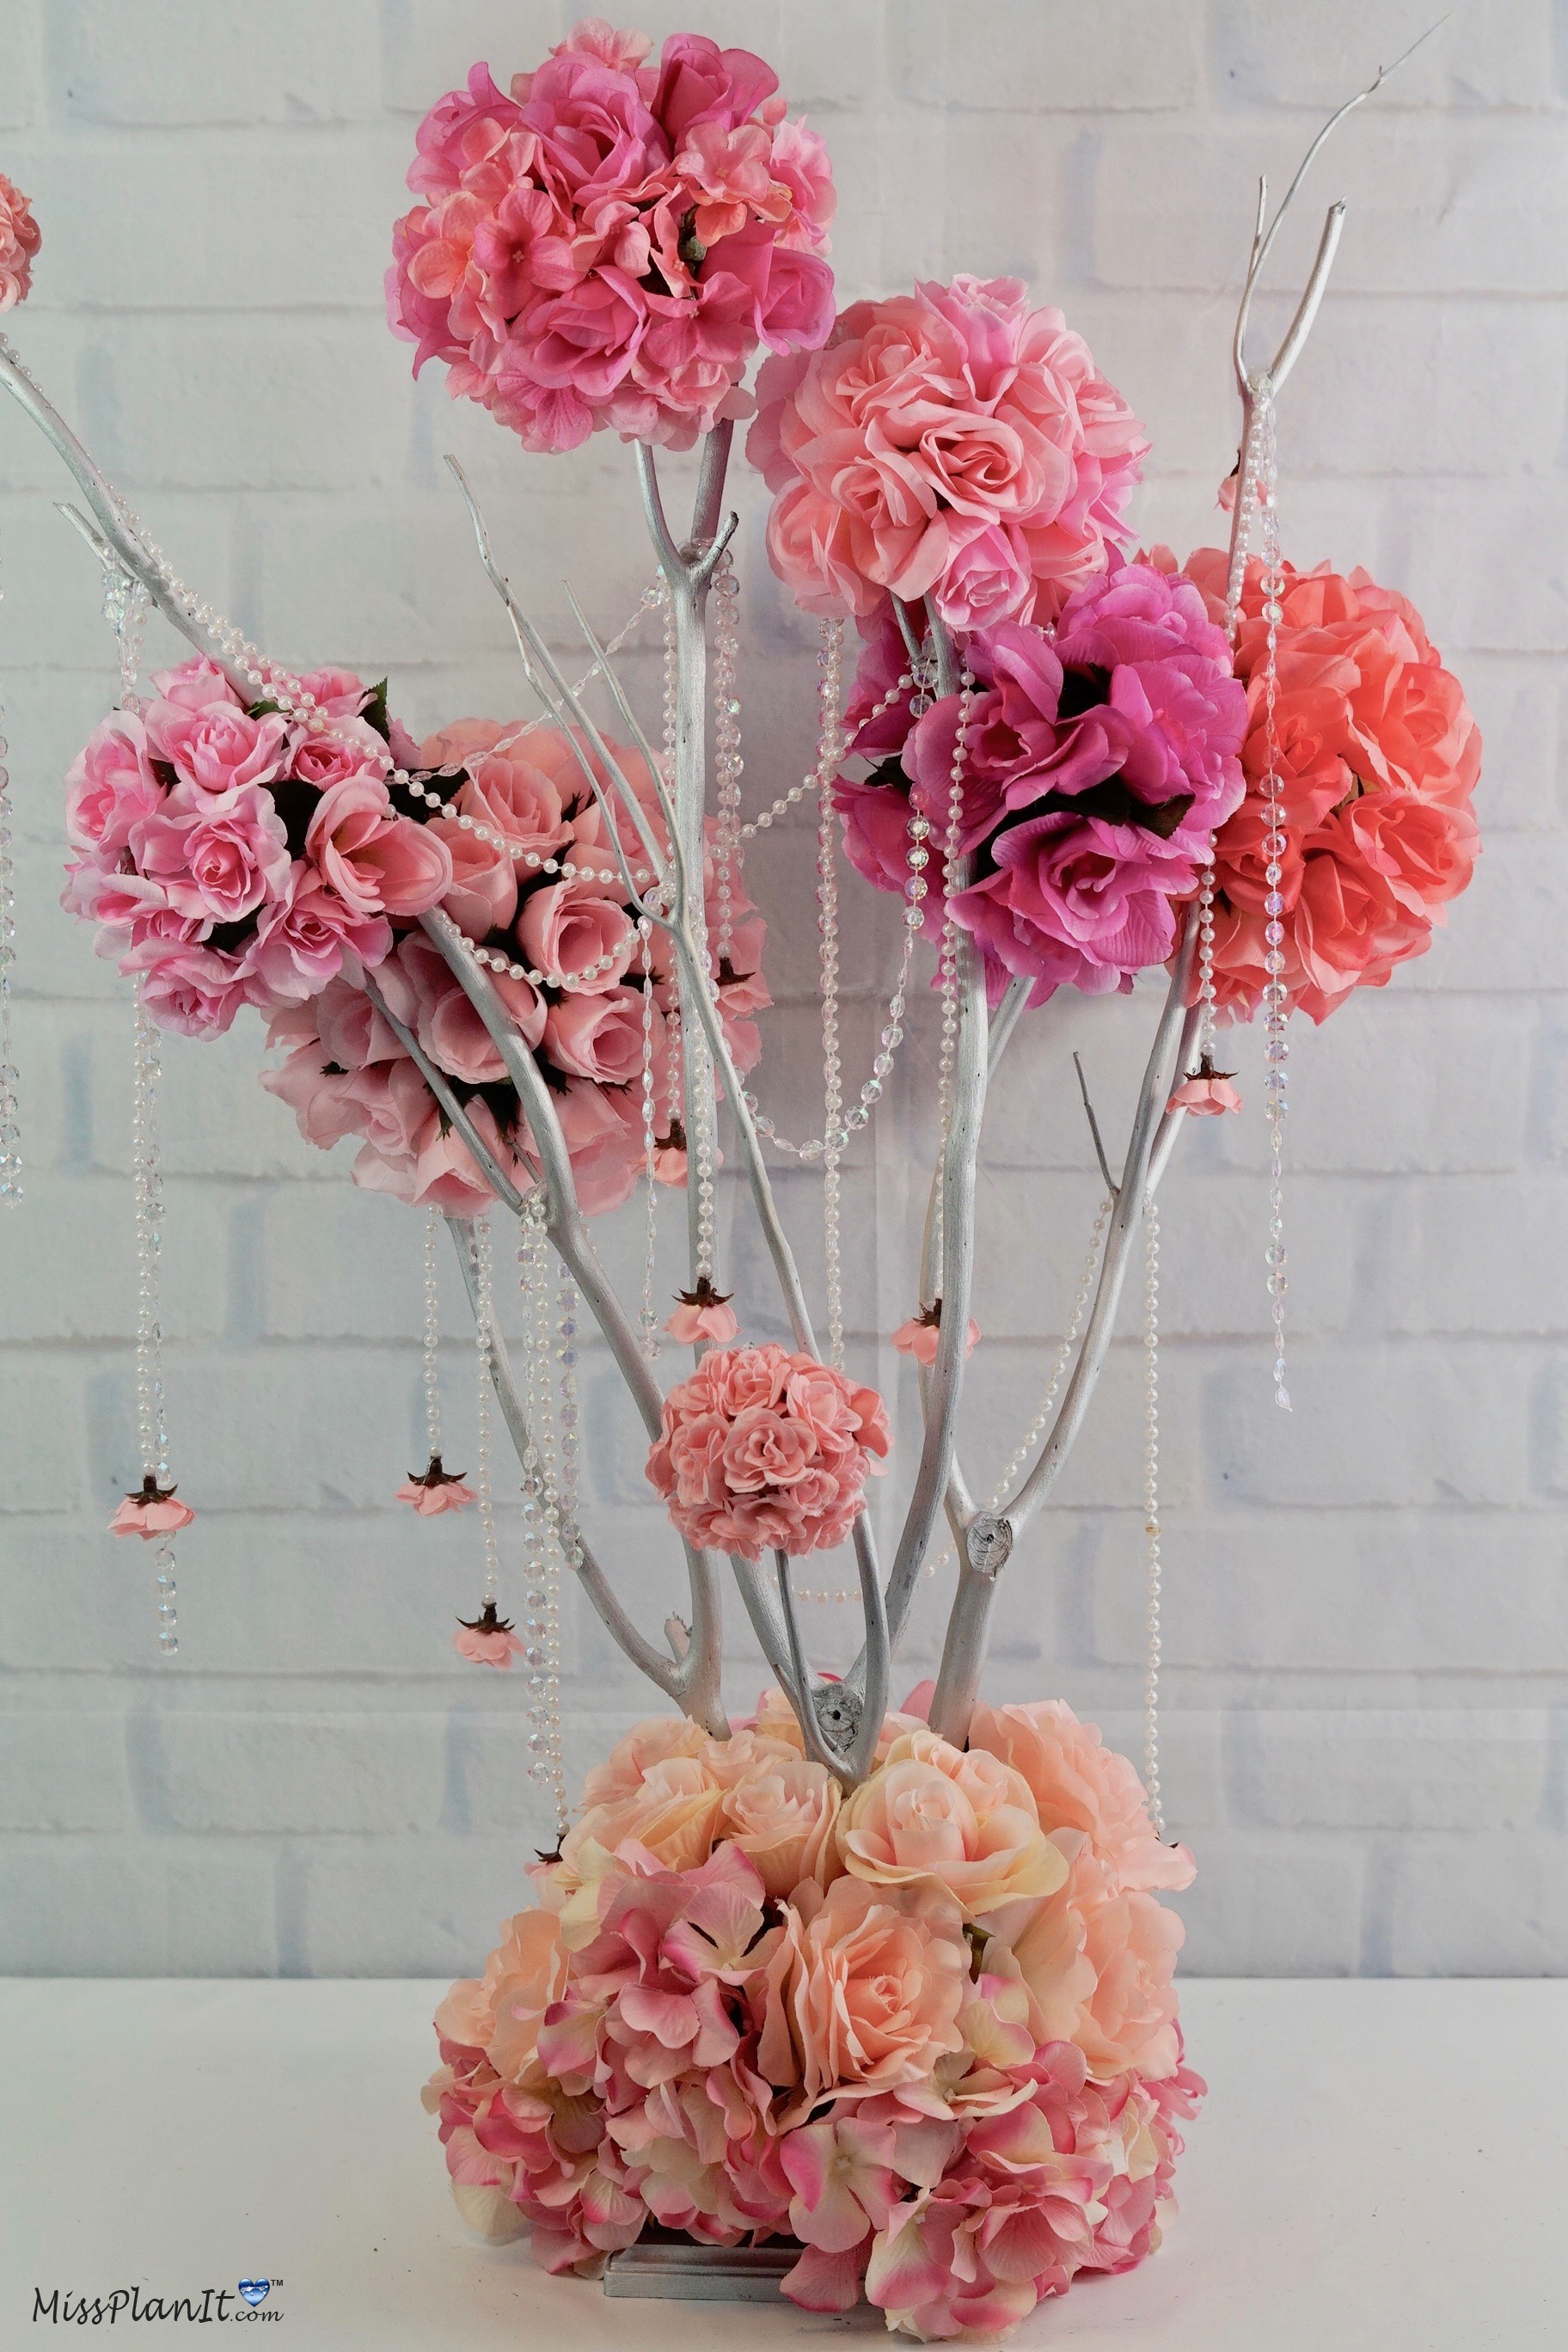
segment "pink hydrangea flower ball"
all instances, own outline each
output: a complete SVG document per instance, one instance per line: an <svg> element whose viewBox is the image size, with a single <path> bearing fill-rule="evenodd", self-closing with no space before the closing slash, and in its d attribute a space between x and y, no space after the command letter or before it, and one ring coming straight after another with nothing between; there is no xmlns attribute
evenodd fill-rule
<svg viewBox="0 0 1568 2352"><path fill-rule="evenodd" d="M1021 281L964 277L879 302L857 302L840 315L824 349L770 359L758 376L759 412L746 450L775 494L767 538L773 567L805 610L868 616L889 593L910 604L931 594L945 622L963 633L1007 616L1048 622L1072 590L1102 570L1149 445L1131 410L1057 309L1032 307Z"/></svg>

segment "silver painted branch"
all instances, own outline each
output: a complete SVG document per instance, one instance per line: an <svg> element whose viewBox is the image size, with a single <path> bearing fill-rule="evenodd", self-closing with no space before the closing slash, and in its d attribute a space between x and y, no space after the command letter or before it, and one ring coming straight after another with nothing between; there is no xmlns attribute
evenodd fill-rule
<svg viewBox="0 0 1568 2352"><path fill-rule="evenodd" d="M1016 1539L1047 1497L1082 1425L1111 1339L1121 1294L1143 1219L1154 1146L1167 1110L1196 958L1196 912L1190 908L1142 1083L1097 1289L1079 1352L1043 1449L1005 1515L979 1514L970 1525L931 1714L931 1726L960 1745L965 1737L984 1664L986 1633L999 1578Z"/></svg>

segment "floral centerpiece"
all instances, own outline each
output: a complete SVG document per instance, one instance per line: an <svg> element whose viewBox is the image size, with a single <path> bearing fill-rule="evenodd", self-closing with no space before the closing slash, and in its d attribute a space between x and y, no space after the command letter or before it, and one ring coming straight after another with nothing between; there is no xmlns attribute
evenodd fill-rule
<svg viewBox="0 0 1568 2352"><path fill-rule="evenodd" d="M456 1983L436 2015L442 2064L426 2087L459 2208L492 2240L530 2225L534 2258L549 2270L593 2273L654 2226L718 2247L787 2241L799 2248L782 2291L807 2309L839 2312L866 2296L899 2331L922 2341L993 2337L1083 2273L1125 2271L1158 2246L1182 2135L1205 2087L1184 2063L1172 1978L1183 1926L1158 1895L1191 1882L1191 1855L1155 1838L1136 1772L1061 1702L976 1708L963 1749L925 1727L929 1685L883 1722L872 1770L851 1794L805 1754L795 1717L776 1691L722 1741L679 1717L639 1724L589 1776L574 1826L533 1873L541 1906L510 1921L480 1979Z"/></svg>
<svg viewBox="0 0 1568 2352"><path fill-rule="evenodd" d="M355 1181L424 1209L422 1413L429 1455L395 1498L436 1527L473 1508L483 1533L484 1591L450 1640L464 1662L524 1680L530 1764L558 1833L532 1873L539 1902L441 2005L434 2109L460 2210L491 2239L529 2231L537 2261L637 2293L650 2237L828 2313L865 2299L921 2340L994 2336L1084 2273L1126 2270L1158 2245L1199 2080L1184 2064L1173 1979L1192 1856L1165 1835L1160 1752L1159 1184L1188 1119L1240 1114L1242 1092L1215 1061L1218 1024L1261 1018L1273 1392L1287 1406L1284 1120L1291 1013L1318 1020L1421 950L1475 866L1479 735L1413 604L1367 577L1287 561L1279 518L1277 405L1329 279L1342 208L1335 208L1293 323L1266 368L1247 363L1247 313L1285 206L1255 236L1233 351L1243 431L1226 551L1132 552L1124 516L1150 444L1068 319L1014 279L963 276L835 310L828 158L760 58L691 34L653 43L592 18L504 87L480 64L423 121L386 287L392 327L532 452L561 453L607 429L631 444L659 577L608 646L573 600L588 667L576 685L504 574L461 468L453 467L540 716L453 720L417 741L378 687L321 662L290 671L188 587L1 337L0 379L74 471L117 636L123 691L67 778L68 904L133 989L137 1486L110 1524L153 1549L161 1651L175 1655L174 1543L200 1517L173 1481L160 1314L159 1036L212 1037L250 1007L279 1056L263 1080L320 1148L353 1140ZM1023 1020L1144 976L1163 998L1119 1173L1079 1073L1105 1190L1041 1405L986 1500L959 1458L985 1096ZM991 1611L1083 1427L1137 1249L1144 1250L1140 1506L1148 1626L1142 1775L1058 1701L991 1706L981 1688ZM911 1358L921 1420L901 1511L872 1513L873 1480L896 1468L886 1399L851 1367L843 1283L843 1167L929 1006L940 1144L888 1362ZM816 751L808 774L743 814L734 519L721 510L735 424L752 417L746 450L771 489L769 561L819 631ZM791 1145L752 1090L769 996L746 845L814 798L824 1093L821 1135ZM616 1592L582 1509L579 1346L585 1310L645 1428L649 1496L680 1544L689 1601L651 1638ZM678 1713L637 1727L568 1802L561 1696L567 1586ZM847 1083L840 989L842 849L858 877L900 899L899 957L868 1075ZM437 1240L446 1223L473 1315L477 1381L471 1474L443 1453ZM0 768L0 1200L19 1198L7 781ZM890 1712L891 1668L921 1581L953 1566L939 1670ZM823 1338L768 1170L773 1150L820 1176ZM723 1705L721 1593L729 1578L774 1680L752 1717ZM656 750L613 657L650 614L664 629L662 741ZM628 1312L588 1230L642 1189L643 1297ZM0 312L27 296L41 240L26 199L0 174ZM520 1605L503 1614L491 1407L516 1456ZM859 1603L858 1653L841 1675L812 1666L805 1603ZM522 1333L515 1364L496 1297L491 1211L514 1219ZM663 1324L654 1300L660 1216L679 1193L689 1275ZM701 439L690 528L671 526L655 454ZM719 1225L721 1157L743 1174L762 1247L747 1260ZM772 1271L789 1341L761 1336L726 1255ZM184 637L192 658L141 676L150 610ZM801 1588L798 1564L846 1549L855 1586Z"/></svg>

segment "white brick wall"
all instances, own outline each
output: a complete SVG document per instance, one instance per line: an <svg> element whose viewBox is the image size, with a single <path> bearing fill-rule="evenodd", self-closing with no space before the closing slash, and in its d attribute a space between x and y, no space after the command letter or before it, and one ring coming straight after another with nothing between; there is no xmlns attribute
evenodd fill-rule
<svg viewBox="0 0 1568 2352"><path fill-rule="evenodd" d="M1559 13L1542 0L1472 0L1326 156L1280 257L1277 321L1335 194L1352 203L1333 290L1284 408L1284 515L1294 551L1379 566L1417 600L1467 683L1488 737L1481 875L1430 959L1299 1043L1290 1187L1294 1419L1274 1412L1265 1380L1260 1122L1189 1135L1166 1203L1167 1803L1203 1865L1187 1909L1192 1966L1214 1970L1557 1971L1568 1964L1568 1261L1560 1204L1568 1138L1568 882L1558 707L1568 635L1563 418L1568 178ZM5 1611L0 1612L0 1966L29 1970L439 1971L476 1961L545 1825L524 1773L520 1690L458 1666L445 1638L479 1580L472 1525L416 1526L386 1499L417 1446L416 1229L300 1140L256 1081L258 1031L167 1054L170 1374L177 1461L203 1518L183 1549L183 1662L155 1665L147 1567L100 1534L132 1469L128 1022L122 990L57 908L60 773L113 682L90 564L51 511L65 479L35 436L0 414L0 671L20 806L20 1053L31 1167L26 1211L0 1221ZM565 26L554 0L206 0L199 38L174 0L0 0L0 164L37 198L46 247L16 339L191 577L283 656L392 667L395 705L416 725L519 706L513 656L438 459L457 448L489 499L508 564L559 630L564 571L613 626L647 577L625 452L602 439L565 460L523 462L487 418L456 410L382 325L379 280L417 115L481 55L504 77ZM677 17L766 51L831 141L843 199L836 256L845 299L962 268L1021 270L1083 329L1155 435L1139 528L1183 549L1222 530L1213 493L1236 446L1226 353L1256 173L1282 185L1321 114L1422 28L1430 1L1229 0L705 0ZM984 1486L1029 1413L1098 1192L1069 1076L1079 1045L1113 1130L1134 1091L1152 1006L1065 1002L1029 1027L992 1106L969 1454ZM1135 1493L1140 1359L1123 1339L1056 1508L1011 1568L989 1680L1001 1696L1061 1692L1135 1747L1142 1578ZM877 1339L908 1311L912 1153L929 1139L930 1024L848 1184L855 1361L895 1395L905 1462L914 1443L911 1377ZM773 792L806 756L812 638L760 562L760 486L744 478L749 790ZM751 870L774 926L767 1103L796 1132L814 1118L807 838L771 836ZM626 1411L596 1358L589 1367L593 1520L646 1622L678 1599ZM573 1770L653 1701L584 1612L567 1642ZM851 1069L865 1068L893 944L887 904L857 897L846 942ZM470 1364L449 1286L450 1453L467 1459ZM781 1182L809 1281L821 1281L809 1181ZM908 1678L932 1657L940 1608L922 1595ZM761 1676L738 1622L730 1691L742 1706ZM752 1301L770 1294L743 1221L734 1263ZM610 1261L636 1280L631 1231L603 1237Z"/></svg>

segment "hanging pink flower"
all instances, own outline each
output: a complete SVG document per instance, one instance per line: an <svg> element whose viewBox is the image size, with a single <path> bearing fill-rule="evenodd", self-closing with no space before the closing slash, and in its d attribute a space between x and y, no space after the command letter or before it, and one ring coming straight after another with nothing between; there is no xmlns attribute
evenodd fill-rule
<svg viewBox="0 0 1568 2352"><path fill-rule="evenodd" d="M700 1276L692 1289L679 1294L678 1306L664 1325L665 1331L679 1344L692 1345L703 1341L723 1344L735 1339L740 1327L730 1302L730 1295L717 1293L710 1277Z"/></svg>
<svg viewBox="0 0 1568 2352"><path fill-rule="evenodd" d="M26 300L31 287L31 264L41 244L41 233L26 198L5 174L0 172L0 315Z"/></svg>
<svg viewBox="0 0 1568 2352"><path fill-rule="evenodd" d="M125 1496L109 1525L109 1532L117 1536L137 1536L147 1541L173 1534L192 1523L196 1515L191 1507L178 1499L174 1488L161 1488L153 1474L147 1473L141 1489Z"/></svg>
<svg viewBox="0 0 1568 2352"><path fill-rule="evenodd" d="M483 65L471 69L466 89L447 94L421 123L408 183L422 199L396 226L385 291L393 331L416 345L416 372L432 358L448 366L448 390L483 404L531 450L568 450L605 427L631 438L682 448L721 419L751 414L742 374L759 343L781 352L820 343L832 326L832 276L824 257L835 199L825 148L803 122L786 122L775 77L761 58L696 35L672 36L655 63L645 40L592 19L578 25L536 71L516 75L504 93Z"/></svg>
<svg viewBox="0 0 1568 2352"><path fill-rule="evenodd" d="M524 1645L515 1635L510 1622L500 1617L494 1600L486 1600L479 1618L473 1621L458 1621L459 1630L453 1637L453 1649L471 1662L510 1670L514 1656L521 1654Z"/></svg>
<svg viewBox="0 0 1568 2352"><path fill-rule="evenodd" d="M879 1395L809 1357L770 1344L714 1348L665 1401L661 1438L649 1454L646 1471L679 1531L699 1548L714 1547L755 1559L771 1548L796 1556L836 1546L846 1538L860 1508L865 1480L891 1446L885 1408Z"/></svg>
<svg viewBox="0 0 1568 2352"><path fill-rule="evenodd" d="M1166 1108L1197 1117L1216 1116L1242 1110L1242 1098L1232 1082L1233 1074L1215 1071L1210 1055L1203 1055L1197 1072L1187 1077L1173 1091Z"/></svg>
<svg viewBox="0 0 1568 2352"><path fill-rule="evenodd" d="M410 1472L405 1483L396 1491L395 1500L410 1506L421 1516L435 1516L465 1508L476 1501L475 1491L465 1483L465 1474L447 1472L439 1454L433 1454L425 1473Z"/></svg>
<svg viewBox="0 0 1568 2352"><path fill-rule="evenodd" d="M941 1328L942 1303L939 1299L900 1326L892 1334L892 1344L897 1351L913 1358L919 1364L928 1367L935 1361ZM971 1317L966 1332L965 1357L971 1356L982 1335L978 1323Z"/></svg>
<svg viewBox="0 0 1568 2352"><path fill-rule="evenodd" d="M1269 952L1278 944L1289 1006L1321 1023L1359 986L1384 986L1398 964L1426 951L1448 902L1468 886L1480 847L1471 801L1481 761L1480 736L1458 679L1444 667L1414 606L1359 569L1348 575L1285 566L1274 725L1284 819L1278 908L1269 908L1264 812L1270 733L1262 688L1266 642L1260 567L1255 560L1246 573L1235 668L1247 693L1247 727L1241 752L1247 795L1222 827L1216 843L1215 976L1219 1005L1247 1018L1261 1000ZM1186 567L1215 613L1222 609L1226 561L1217 550L1201 550ZM1277 943L1266 936L1271 921L1281 929Z"/></svg>
<svg viewBox="0 0 1568 2352"><path fill-rule="evenodd" d="M1072 590L1101 571L1148 446L1136 419L1057 309L1032 309L1020 280L961 278L879 302L858 302L841 314L825 348L768 361L758 376L759 414L746 449L775 494L767 533L771 562L797 601L811 612L869 615L889 593L914 604L931 593L949 625L964 633L1008 616L1048 622Z"/></svg>

